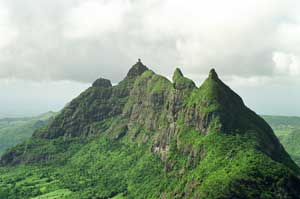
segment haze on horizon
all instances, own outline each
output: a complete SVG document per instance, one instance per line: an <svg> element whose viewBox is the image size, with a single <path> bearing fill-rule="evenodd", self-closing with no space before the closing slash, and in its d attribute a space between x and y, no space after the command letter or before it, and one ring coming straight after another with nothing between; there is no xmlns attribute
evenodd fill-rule
<svg viewBox="0 0 300 199"><path fill-rule="evenodd" d="M119 82L138 58L142 58L142 62L157 73L170 77L176 67L180 67L185 75L192 79L199 85L207 75L210 68L214 66L222 79L243 98L246 104L258 113L282 115L300 115L300 47L300 17L299 12L300 2L295 0L249 0L243 1L235 0L221 1L213 0L209 1L199 0L182 1L178 0L147 0L143 1L129 0L52 0L36 1L0 0L0 117L34 115L51 110L58 111L68 102L89 86L98 77L108 78L115 83Z"/></svg>

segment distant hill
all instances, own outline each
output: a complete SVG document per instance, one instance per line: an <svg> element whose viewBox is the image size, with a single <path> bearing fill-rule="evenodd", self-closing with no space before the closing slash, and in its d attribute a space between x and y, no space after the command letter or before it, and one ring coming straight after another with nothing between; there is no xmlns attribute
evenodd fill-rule
<svg viewBox="0 0 300 199"><path fill-rule="evenodd" d="M291 129L300 128L300 117L294 116L282 116L266 115L262 115L262 117L273 127L271 128L278 129Z"/></svg>
<svg viewBox="0 0 300 199"><path fill-rule="evenodd" d="M36 129L44 126L48 124L49 120L51 120L52 117L56 115L56 113L51 111L48 112L35 117L12 118L4 118L0 119L0 155L8 148L16 145L31 137L33 133Z"/></svg>
<svg viewBox="0 0 300 199"><path fill-rule="evenodd" d="M221 81L214 69L210 71L208 76L201 86L197 87L192 80L185 77L179 69L174 70L172 81L150 70L139 60L129 71L124 79L115 86L109 80L100 78L71 102L46 126L35 131L30 139L7 150L2 156L0 162L0 198L13 198L108 199L245 199L257 198L261 199L282 198L289 199L300 198L300 189L299 168L282 146L269 125L259 116L245 105L241 97Z"/></svg>
<svg viewBox="0 0 300 199"><path fill-rule="evenodd" d="M275 133L278 137L280 141L291 156L294 161L300 166L300 117L282 116L273 116L265 115L263 116L262 116L270 125L273 129Z"/></svg>

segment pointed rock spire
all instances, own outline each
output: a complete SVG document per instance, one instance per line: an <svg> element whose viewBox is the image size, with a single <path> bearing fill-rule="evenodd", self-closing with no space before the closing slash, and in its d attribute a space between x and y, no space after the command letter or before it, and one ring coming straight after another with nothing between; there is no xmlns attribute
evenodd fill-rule
<svg viewBox="0 0 300 199"><path fill-rule="evenodd" d="M173 80L174 83L176 80L176 79L184 77L183 74L179 68L176 68L173 74L172 80Z"/></svg>
<svg viewBox="0 0 300 199"><path fill-rule="evenodd" d="M193 81L185 77L184 76L180 69L178 68L176 68L173 74L172 81L173 79L174 88L179 89L187 89L187 88L191 89L196 87Z"/></svg>
<svg viewBox="0 0 300 199"><path fill-rule="evenodd" d="M212 68L209 73L209 74L208 78L204 81L199 90L201 90L204 92L207 99L214 99L219 98L216 100L219 100L223 102L228 98L228 101L234 102L233 101L237 102L237 104L243 104L241 98L231 89L220 79L219 79L218 75L215 70L215 69Z"/></svg>
<svg viewBox="0 0 300 199"><path fill-rule="evenodd" d="M215 70L216 69L212 68L209 73L209 78L214 79L219 79L218 76L218 75Z"/></svg>
<svg viewBox="0 0 300 199"><path fill-rule="evenodd" d="M149 69L141 62L141 59L138 59L138 62L134 65L133 65L127 74L126 78L127 77L128 78L132 78L140 75L145 71Z"/></svg>

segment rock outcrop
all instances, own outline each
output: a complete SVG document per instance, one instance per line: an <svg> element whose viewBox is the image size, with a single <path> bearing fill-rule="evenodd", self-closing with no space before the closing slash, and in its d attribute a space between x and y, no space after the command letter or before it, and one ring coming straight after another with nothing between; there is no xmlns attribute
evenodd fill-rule
<svg viewBox="0 0 300 199"><path fill-rule="evenodd" d="M111 80L103 79L105 78L101 78L97 79L97 80L93 82L92 86L95 87L100 87L107 88L112 87L112 85L110 81Z"/></svg>

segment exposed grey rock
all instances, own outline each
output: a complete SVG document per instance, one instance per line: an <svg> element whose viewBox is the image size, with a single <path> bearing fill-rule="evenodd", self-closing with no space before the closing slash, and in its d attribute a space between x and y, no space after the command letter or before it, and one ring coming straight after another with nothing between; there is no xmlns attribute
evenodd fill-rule
<svg viewBox="0 0 300 199"><path fill-rule="evenodd" d="M133 78L140 75L145 71L149 69L142 63L140 59L139 59L137 63L131 67L131 68L127 74L126 78Z"/></svg>
<svg viewBox="0 0 300 199"><path fill-rule="evenodd" d="M100 78L96 80L95 80L92 85L94 87L102 87L107 88L112 87L112 85L110 81L111 80L103 79L105 78Z"/></svg>

